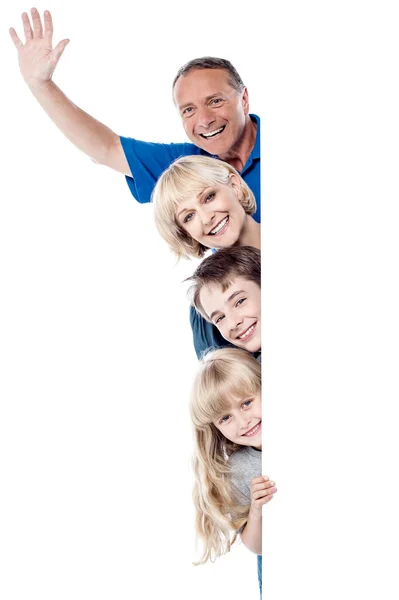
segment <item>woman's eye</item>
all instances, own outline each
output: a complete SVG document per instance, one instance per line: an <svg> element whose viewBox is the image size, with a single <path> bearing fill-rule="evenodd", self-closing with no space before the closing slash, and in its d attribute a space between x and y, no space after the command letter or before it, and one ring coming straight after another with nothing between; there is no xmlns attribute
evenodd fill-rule
<svg viewBox="0 0 399 600"><path fill-rule="evenodd" d="M215 192L212 192L208 194L205 199L206 202L210 202L215 196Z"/></svg>
<svg viewBox="0 0 399 600"><path fill-rule="evenodd" d="M195 213L190 213L186 215L183 220L183 223L187 223L188 222L193 218L194 214Z"/></svg>

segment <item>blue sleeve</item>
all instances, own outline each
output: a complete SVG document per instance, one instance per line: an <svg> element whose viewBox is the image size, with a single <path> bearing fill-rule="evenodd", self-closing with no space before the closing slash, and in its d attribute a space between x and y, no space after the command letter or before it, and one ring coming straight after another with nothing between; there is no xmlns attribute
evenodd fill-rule
<svg viewBox="0 0 399 600"><path fill-rule="evenodd" d="M205 320L202 316L198 314L194 307L190 306L190 322L193 333L194 348L198 359L201 359L204 352L208 350L226 347L233 347L221 335L218 329L213 325Z"/></svg>
<svg viewBox="0 0 399 600"><path fill-rule="evenodd" d="M132 138L120 137L122 146L131 171L132 177L126 177L127 182L130 190L135 199L141 203L145 203L150 202L153 189L157 180L166 168L179 157L196 154L200 154L200 149L194 145L189 143L171 144L164 144L147 142L136 140Z"/></svg>

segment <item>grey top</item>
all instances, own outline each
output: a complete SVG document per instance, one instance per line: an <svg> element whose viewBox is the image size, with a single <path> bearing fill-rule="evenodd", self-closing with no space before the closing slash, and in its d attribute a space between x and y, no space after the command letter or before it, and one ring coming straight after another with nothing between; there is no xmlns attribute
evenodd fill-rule
<svg viewBox="0 0 399 600"><path fill-rule="evenodd" d="M243 446L235 452L229 457L228 462L231 468L231 479L234 496L238 505L246 506L250 504L251 500L250 495L250 487L252 479L262 475L262 451L249 446Z"/></svg>

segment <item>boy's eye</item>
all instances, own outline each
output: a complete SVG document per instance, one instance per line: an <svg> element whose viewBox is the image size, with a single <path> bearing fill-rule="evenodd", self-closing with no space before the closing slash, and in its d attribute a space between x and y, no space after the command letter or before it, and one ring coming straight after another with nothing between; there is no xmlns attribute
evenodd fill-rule
<svg viewBox="0 0 399 600"><path fill-rule="evenodd" d="M188 222L193 218L194 214L192 211L191 213L189 213L184 217L183 222L183 223L187 223Z"/></svg>
<svg viewBox="0 0 399 600"><path fill-rule="evenodd" d="M217 317L215 321L216 326L224 317L225 316L221 315Z"/></svg>
<svg viewBox="0 0 399 600"><path fill-rule="evenodd" d="M236 307L241 305L246 299L247 298L242 298L237 301L235 307L236 305Z"/></svg>
<svg viewBox="0 0 399 600"><path fill-rule="evenodd" d="M244 408L248 408L250 406L253 401L254 400L250 399L248 400L247 400L243 402L243 406Z"/></svg>

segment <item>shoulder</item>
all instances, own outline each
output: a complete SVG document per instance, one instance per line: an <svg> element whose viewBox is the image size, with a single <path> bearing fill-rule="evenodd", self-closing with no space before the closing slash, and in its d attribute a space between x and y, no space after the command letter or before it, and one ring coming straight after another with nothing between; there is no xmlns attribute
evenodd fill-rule
<svg viewBox="0 0 399 600"><path fill-rule="evenodd" d="M251 466L251 471L255 468L261 468L262 452L251 447L241 447L230 456L228 460L232 473L239 474L246 474Z"/></svg>
<svg viewBox="0 0 399 600"><path fill-rule="evenodd" d="M200 153L200 149L196 146L190 143L165 143L144 141L133 138L120 136L120 140L125 153L133 152L141 156L147 156L154 158L157 156L165 156L170 162L181 156L191 155Z"/></svg>

